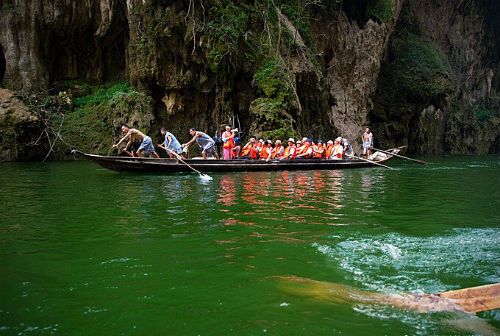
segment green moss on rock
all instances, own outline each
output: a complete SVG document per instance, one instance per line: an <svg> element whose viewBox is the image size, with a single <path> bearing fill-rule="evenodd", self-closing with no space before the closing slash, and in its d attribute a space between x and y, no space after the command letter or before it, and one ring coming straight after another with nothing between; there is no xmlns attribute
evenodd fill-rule
<svg viewBox="0 0 500 336"><path fill-rule="evenodd" d="M394 5L393 0L369 0L367 4L366 11L366 19L374 19L380 22L387 22L393 17L394 13Z"/></svg>
<svg viewBox="0 0 500 336"><path fill-rule="evenodd" d="M395 60L390 66L390 71L394 77L396 86L408 92L411 97L426 99L453 92L454 82L451 67L445 54L432 42L428 40L411 33L405 33L401 38L396 40L394 44L393 51Z"/></svg>

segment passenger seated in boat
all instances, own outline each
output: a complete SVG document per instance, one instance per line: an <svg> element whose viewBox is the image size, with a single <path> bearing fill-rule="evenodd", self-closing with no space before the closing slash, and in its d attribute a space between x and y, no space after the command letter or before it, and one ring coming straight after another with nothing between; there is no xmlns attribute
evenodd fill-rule
<svg viewBox="0 0 500 336"><path fill-rule="evenodd" d="M181 145L173 134L168 131L167 131L165 127L161 127L160 131L162 135L163 137L164 135L164 141L162 144L158 144L159 147L165 149L170 158L174 158L175 153L176 154L181 155L183 152L182 147Z"/></svg>
<svg viewBox="0 0 500 336"><path fill-rule="evenodd" d="M299 150L297 155L296 158L307 159L307 158L311 158L313 153L313 149L311 145L311 139L305 138L302 140L303 144Z"/></svg>
<svg viewBox="0 0 500 336"><path fill-rule="evenodd" d="M303 150L305 147L305 141L308 139L305 137L303 137L302 140L297 140L296 145L296 151L297 155L301 154Z"/></svg>
<svg viewBox="0 0 500 336"><path fill-rule="evenodd" d="M203 160L211 156L215 155L216 158L219 159L219 155L217 153L215 149L215 142L212 137L203 132L199 131L192 127L189 131L190 134L193 138L189 142L182 144L182 148L187 148L196 141L202 151Z"/></svg>
<svg viewBox="0 0 500 336"><path fill-rule="evenodd" d="M313 158L318 159L323 159L325 156L325 148L323 145L323 141L319 139L317 144L313 146Z"/></svg>
<svg viewBox="0 0 500 336"><path fill-rule="evenodd" d="M234 141L235 141L235 145L232 149L232 159L236 159L236 158L240 157L241 149L241 145L240 138L237 136L235 136Z"/></svg>
<svg viewBox="0 0 500 336"><path fill-rule="evenodd" d="M282 157L280 160L288 159L289 160L294 159L296 155L296 151L295 142L293 138L289 138L287 141L288 145L284 150L284 152Z"/></svg>
<svg viewBox="0 0 500 336"><path fill-rule="evenodd" d="M126 149L135 141L140 142L140 145L136 152L137 156L142 157L147 157L152 156L156 158L160 158L159 157L154 148L151 138L140 131L134 128L130 128L127 124L122 125L121 130L124 136L118 143L113 145L113 148L117 148L121 143L128 139L125 149Z"/></svg>
<svg viewBox="0 0 500 336"><path fill-rule="evenodd" d="M258 143L255 136L251 136L248 143L243 147L241 155L242 158L257 159L258 157L258 147L257 143Z"/></svg>
<svg viewBox="0 0 500 336"><path fill-rule="evenodd" d="M341 140L341 144L343 147L343 151L344 155L349 156L353 156L354 154L352 146L351 146L346 138L342 138Z"/></svg>
<svg viewBox="0 0 500 336"><path fill-rule="evenodd" d="M334 160L342 160L343 156L343 148L341 144L340 145L341 138L336 138L334 142L333 151L332 149L331 159Z"/></svg>
<svg viewBox="0 0 500 336"><path fill-rule="evenodd" d="M267 159L281 159L283 155L284 151L284 146L282 146L281 141L282 140L276 140L274 149L272 150L270 158Z"/></svg>
<svg viewBox="0 0 500 336"><path fill-rule="evenodd" d="M333 153L333 148L334 144L332 140L328 140L327 143L325 150L325 157L326 159L330 159L331 157L332 151Z"/></svg>
<svg viewBox="0 0 500 336"><path fill-rule="evenodd" d="M272 143L270 140L266 140L268 141L265 141L262 148L261 147L260 156L261 160L268 160L270 157L273 150Z"/></svg>

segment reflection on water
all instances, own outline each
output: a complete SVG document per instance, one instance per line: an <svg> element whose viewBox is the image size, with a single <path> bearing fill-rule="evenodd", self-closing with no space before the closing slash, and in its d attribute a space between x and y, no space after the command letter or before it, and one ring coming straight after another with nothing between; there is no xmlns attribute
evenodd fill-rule
<svg viewBox="0 0 500 336"><path fill-rule="evenodd" d="M204 334L208 329L214 334L356 334L385 335L389 329L395 334L442 334L450 331L441 314L423 315L385 307L343 304L328 305L288 296L277 290L271 278L278 275L295 275L377 292L434 292L500 281L500 172L497 158L450 158L423 166L400 164L399 170L369 169L211 174L212 181L203 182L194 174L146 175L113 173L84 162L2 165L0 202L6 210L0 213L0 333L11 334ZM480 314L481 319L496 328L500 323L498 312Z"/></svg>

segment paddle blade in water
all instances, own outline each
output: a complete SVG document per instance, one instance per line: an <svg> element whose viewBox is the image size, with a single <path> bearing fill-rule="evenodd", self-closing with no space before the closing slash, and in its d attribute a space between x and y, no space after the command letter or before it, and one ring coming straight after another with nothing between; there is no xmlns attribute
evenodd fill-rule
<svg viewBox="0 0 500 336"><path fill-rule="evenodd" d="M213 178L211 176L204 174L199 174L200 179L204 181L211 181Z"/></svg>

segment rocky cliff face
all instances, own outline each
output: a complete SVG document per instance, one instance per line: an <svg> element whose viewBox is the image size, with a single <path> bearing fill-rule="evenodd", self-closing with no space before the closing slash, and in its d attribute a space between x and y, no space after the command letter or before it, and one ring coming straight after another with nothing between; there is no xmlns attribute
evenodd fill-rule
<svg viewBox="0 0 500 336"><path fill-rule="evenodd" d="M402 13L388 49L388 56L379 79L378 90L374 98L376 105L370 117L386 144L409 143L411 153L498 153L500 137L499 126L499 100L498 71L499 57L498 48L499 42L494 31L498 31L498 24L494 18L500 14L500 4L486 1L406 1L402 9Z"/></svg>
<svg viewBox="0 0 500 336"><path fill-rule="evenodd" d="M0 4L0 44L5 62L2 81L2 85L16 90L38 90L47 88L55 81L73 79L84 79L90 81L110 79L124 75L126 70L125 53L128 37L127 22L125 14L125 7L122 1L106 0L72 1L65 0L2 0Z"/></svg>
<svg viewBox="0 0 500 336"><path fill-rule="evenodd" d="M119 123L137 120L137 105L148 110L147 121L135 125L154 133L163 124L178 134L182 141L188 138L186 128L193 126L213 134L223 124L229 123L245 131L243 138L251 133L269 138L305 135L326 138L342 134L355 143L364 125L373 125L379 146L408 145L413 153L488 153L500 151L498 120L500 82L496 16L500 11L495 1L370 0L299 2L236 1L114 0L2 0L0 6L0 79L3 86L18 90L47 90L66 80L83 80L89 83L100 83L112 80L127 80L153 99L109 109L118 114L105 117L112 124L108 136L115 136L113 130ZM94 143L93 148L100 151L105 149ZM65 120L78 120L70 116Z"/></svg>

